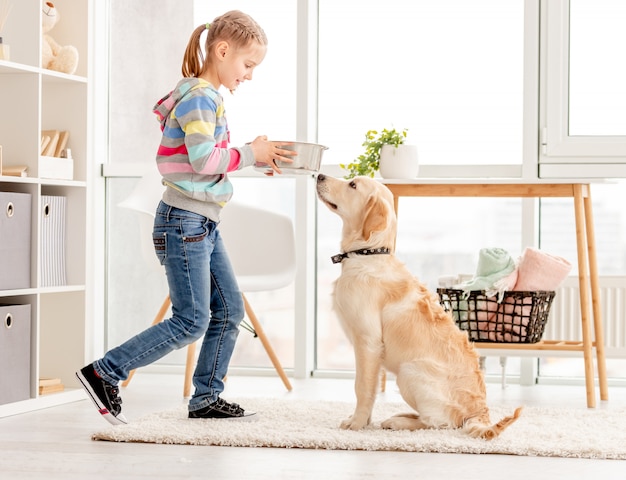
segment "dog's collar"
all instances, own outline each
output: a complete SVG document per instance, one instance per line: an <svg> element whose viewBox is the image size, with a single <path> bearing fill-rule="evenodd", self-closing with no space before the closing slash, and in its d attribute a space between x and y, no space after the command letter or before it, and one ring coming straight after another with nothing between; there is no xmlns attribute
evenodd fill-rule
<svg viewBox="0 0 626 480"><path fill-rule="evenodd" d="M390 249L385 247L380 248L371 248L361 249L335 255L331 257L333 264L340 263L346 258L348 258L350 254L365 255L388 254L390 253Z"/></svg>

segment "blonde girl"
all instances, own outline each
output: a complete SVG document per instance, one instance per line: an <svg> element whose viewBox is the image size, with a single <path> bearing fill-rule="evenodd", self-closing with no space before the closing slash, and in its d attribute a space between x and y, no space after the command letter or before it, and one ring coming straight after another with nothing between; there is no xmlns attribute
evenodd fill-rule
<svg viewBox="0 0 626 480"><path fill-rule="evenodd" d="M281 173L275 160L290 162L291 152L280 148L280 143L268 141L266 136L259 136L247 145L229 148L229 132L222 95L218 90L223 86L233 92L243 83L252 79L254 69L263 62L267 48L267 38L261 27L249 16L239 11L230 11L194 29L186 49L182 65L183 79L155 105L154 111L160 123L163 136L155 158L166 188L162 200L156 208L153 236L155 251L166 272L172 304L172 317L154 325L107 352L103 357L75 373L104 418L113 424L127 423L121 411L118 383L126 379L132 370L152 363L173 350L181 348L199 339L203 339L193 379L195 390L188 404L189 418L239 418L253 414L235 403L230 403L219 397L225 388L223 383L244 314L242 297L218 228L221 209L232 198L233 188L227 173L258 163L268 165L277 173ZM254 248L254 239L250 239L250 248Z"/></svg>

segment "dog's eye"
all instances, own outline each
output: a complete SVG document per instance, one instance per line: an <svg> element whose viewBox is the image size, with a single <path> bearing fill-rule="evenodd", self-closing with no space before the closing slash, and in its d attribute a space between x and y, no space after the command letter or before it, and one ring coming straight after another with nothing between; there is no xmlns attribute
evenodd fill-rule
<svg viewBox="0 0 626 480"><path fill-rule="evenodd" d="M354 189L356 189L357 185L355 181L351 181L350 183L349 181L349 186Z"/></svg>

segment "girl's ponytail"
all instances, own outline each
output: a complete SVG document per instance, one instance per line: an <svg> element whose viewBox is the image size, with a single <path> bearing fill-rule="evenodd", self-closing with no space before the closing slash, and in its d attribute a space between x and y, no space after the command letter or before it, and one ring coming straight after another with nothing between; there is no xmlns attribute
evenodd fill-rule
<svg viewBox="0 0 626 480"><path fill-rule="evenodd" d="M202 33L206 30L208 30L209 24L203 24L194 30L189 40L184 54L182 66L182 73L183 77L199 77L203 72L205 59L202 50L200 40Z"/></svg>

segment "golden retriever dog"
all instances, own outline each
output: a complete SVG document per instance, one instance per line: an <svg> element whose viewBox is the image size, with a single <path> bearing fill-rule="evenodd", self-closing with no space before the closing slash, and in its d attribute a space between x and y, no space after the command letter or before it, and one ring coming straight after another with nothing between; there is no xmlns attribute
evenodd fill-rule
<svg viewBox="0 0 626 480"><path fill-rule="evenodd" d="M368 177L356 177L348 181L319 174L317 178L317 194L319 199L342 219L341 254L333 256L333 262L341 264L341 273L334 286L333 305L345 332L354 347L356 369L355 390L357 403L353 415L340 424L343 429L358 430L369 424L378 388L379 372L384 368L395 375L400 393L414 412L396 415L384 421L381 427L394 430L438 428L460 428L472 437L494 439L520 416L521 407L496 423L491 422L486 401L486 391L477 353L466 334L457 327L451 316L439 303L438 296L427 289L394 254L397 221L393 205L393 195L386 186Z"/></svg>

